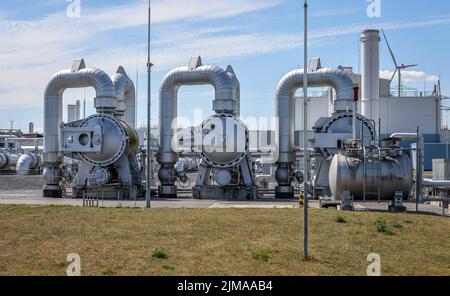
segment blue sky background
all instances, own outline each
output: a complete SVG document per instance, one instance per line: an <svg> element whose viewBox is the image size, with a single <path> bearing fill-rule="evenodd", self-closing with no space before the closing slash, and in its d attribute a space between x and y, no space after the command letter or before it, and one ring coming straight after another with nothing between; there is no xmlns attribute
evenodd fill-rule
<svg viewBox="0 0 450 296"><path fill-rule="evenodd" d="M81 0L81 18L69 18L66 14L67 0L1 0L0 8L0 128L9 128L9 120L14 120L16 128L26 129L31 120L39 130L43 127L43 95L46 84L55 72L70 67L74 58L84 57L87 65L101 68L112 75L119 65L123 65L136 83L139 75L138 125L146 122L146 1L136 0ZM281 0L153 0L152 61L155 65L152 82L153 118L156 124L158 113L158 90L161 79L171 68L186 65L191 55L201 55L205 64L232 65L241 83L241 114L244 118L251 116L274 116L274 91L282 76L303 63L303 20L302 1ZM359 67L359 31L365 28L385 28L399 63L412 64L417 62L420 66L405 73L404 83L412 87L431 90L440 74L443 92L450 96L450 5L448 0L381 0L381 18L369 18L365 12L369 3L365 0L310 0L310 57L321 57L323 66L352 66L357 72ZM206 117L211 113L213 90L210 86L197 87L183 87L180 92L179 115L191 117L193 108L203 109ZM383 40L381 46L381 68L387 77L395 69ZM76 99L83 99L85 92L78 90L66 91L64 104L74 103ZM86 93L88 115L93 113L92 103L93 91L89 89Z"/></svg>

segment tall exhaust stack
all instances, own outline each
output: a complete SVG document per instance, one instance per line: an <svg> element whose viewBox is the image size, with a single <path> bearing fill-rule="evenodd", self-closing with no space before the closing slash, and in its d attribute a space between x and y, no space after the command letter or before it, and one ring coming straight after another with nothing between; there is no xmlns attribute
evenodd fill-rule
<svg viewBox="0 0 450 296"><path fill-rule="evenodd" d="M361 111L362 115L378 123L380 116L380 96L379 92L380 84L380 32L379 30L368 29L361 32Z"/></svg>

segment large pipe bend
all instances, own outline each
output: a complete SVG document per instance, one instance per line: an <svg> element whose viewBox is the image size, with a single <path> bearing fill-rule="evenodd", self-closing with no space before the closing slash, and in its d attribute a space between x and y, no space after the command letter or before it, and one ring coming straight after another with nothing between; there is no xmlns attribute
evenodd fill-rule
<svg viewBox="0 0 450 296"><path fill-rule="evenodd" d="M63 105L63 94L66 89L73 88L92 87L96 90L95 106L98 113L113 113L116 107L116 101L113 82L107 73L97 68L84 68L79 70L64 70L57 73L52 77L46 88L44 98L44 131L45 135L44 142L44 161L45 165L44 174L47 185L58 186L60 182L62 173L60 167L62 160L62 156L58 154L60 145L59 128L62 121Z"/></svg>
<svg viewBox="0 0 450 296"><path fill-rule="evenodd" d="M304 69L297 69L286 74L279 83L276 94L276 116L278 120L277 134L279 149L277 180L278 184L291 184L290 171L290 167L294 160L294 140L295 122L294 118L295 108L295 94L298 89L303 87ZM334 89L336 93L336 97L334 101L334 111L337 112L352 110L353 82L349 75L340 69L323 68L314 72L308 73L308 87L330 87Z"/></svg>
<svg viewBox="0 0 450 296"><path fill-rule="evenodd" d="M39 162L39 160L37 156L31 153L21 155L18 161L16 167L16 171L18 175L28 175L30 172L30 170L34 169L38 166Z"/></svg>
<svg viewBox="0 0 450 296"><path fill-rule="evenodd" d="M135 128L136 124L136 96L134 82L130 79L125 70L121 65L118 69L116 74L111 77L114 87L115 91L115 95L117 99L117 104L116 115L122 116L122 120L128 123L131 127Z"/></svg>
<svg viewBox="0 0 450 296"><path fill-rule="evenodd" d="M219 113L234 113L235 109L233 86L232 80L226 71L218 66L202 66L192 70L187 67L175 68L166 75L161 84L159 100L160 106L160 126L161 146L158 158L160 163L175 163L177 160L177 155L172 148L172 140L175 133L177 110L177 98L179 87L186 85L200 85L209 84L213 86L215 91L215 99L213 103L213 110Z"/></svg>

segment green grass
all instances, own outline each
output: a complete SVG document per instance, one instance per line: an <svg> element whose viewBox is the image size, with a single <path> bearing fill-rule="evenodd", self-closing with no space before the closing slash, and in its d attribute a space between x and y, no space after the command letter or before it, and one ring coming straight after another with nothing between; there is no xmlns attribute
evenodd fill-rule
<svg viewBox="0 0 450 296"><path fill-rule="evenodd" d="M347 221L345 217L341 215L337 214L339 215L336 215L335 220L335 222L340 223L347 223Z"/></svg>
<svg viewBox="0 0 450 296"><path fill-rule="evenodd" d="M346 223L335 223L336 211L310 209L309 260L303 260L302 239L303 209L113 209L80 208L76 207L12 206L1 205L0 212L0 275L65 275L67 267L66 260L68 254L76 253L81 256L81 275L275 275L365 275L368 264L367 255L374 252L381 255L382 275L450 275L450 219L441 217L401 214L358 212L345 212ZM395 235L386 235L387 228L393 231ZM161 254L165 254L167 258L162 260Z"/></svg>
<svg viewBox="0 0 450 296"><path fill-rule="evenodd" d="M155 249L152 253L152 257L154 258L163 259L167 259L168 257L168 256L164 249L160 249L159 248Z"/></svg>
<svg viewBox="0 0 450 296"><path fill-rule="evenodd" d="M375 221L375 225L378 232L388 235L393 235L395 234L391 227L383 218L380 218Z"/></svg>

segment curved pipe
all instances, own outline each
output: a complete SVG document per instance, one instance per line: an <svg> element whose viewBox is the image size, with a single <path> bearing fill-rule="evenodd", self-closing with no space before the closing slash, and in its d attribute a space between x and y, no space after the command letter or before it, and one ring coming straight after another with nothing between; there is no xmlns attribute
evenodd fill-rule
<svg viewBox="0 0 450 296"><path fill-rule="evenodd" d="M15 167L19 158L19 156L14 154L5 153L1 153L0 151L0 169L10 169L11 167Z"/></svg>
<svg viewBox="0 0 450 296"><path fill-rule="evenodd" d="M303 86L304 74L304 69L299 69L290 72L283 77L278 86L276 94L276 116L278 119L277 133L279 149L279 156L277 164L278 165L276 177L279 186L283 186L290 187L292 182L292 170L291 165L294 160L294 140L295 122L294 118L295 108L295 94L297 90ZM353 85L352 79L343 71L338 69L322 68L315 72L308 73L308 87L332 87L336 93L336 97L334 101L334 112L348 111L352 109ZM289 190L292 194L293 190Z"/></svg>
<svg viewBox="0 0 450 296"><path fill-rule="evenodd" d="M23 154L19 159L16 166L16 170L18 175L28 175L30 172L30 170L36 169L39 163L38 157L35 155L31 153L26 153L28 154Z"/></svg>
<svg viewBox="0 0 450 296"><path fill-rule="evenodd" d="M240 83L231 65L229 65L226 70L229 76L232 81L233 87L233 99L235 102L235 112L236 116L240 117Z"/></svg>
<svg viewBox="0 0 450 296"><path fill-rule="evenodd" d="M121 65L117 71L115 75L111 77L114 87L117 100L117 108L115 112L116 116L122 117L122 120L128 123L131 127L135 128L136 124L136 96L134 82L130 79L125 70Z"/></svg>
<svg viewBox="0 0 450 296"><path fill-rule="evenodd" d="M61 172L60 165L62 162L62 157L58 154L60 142L59 133L59 128L62 121L63 106L62 105L63 94L66 89L73 88L92 87L96 90L95 106L98 113L113 113L116 107L116 100L114 90L114 86L109 76L101 70L96 68L86 68L79 70L64 70L55 74L47 86L44 97L44 131L45 135L44 142L44 164L45 162L44 176L46 180L46 184L52 186L60 188L53 190L58 194L60 190Z"/></svg>
<svg viewBox="0 0 450 296"><path fill-rule="evenodd" d="M188 85L202 85L209 84L213 86L215 91L215 99L213 102L213 110L217 113L235 113L236 107L234 85L229 74L221 68L213 65L205 66L197 66L193 67L183 67L174 69L167 74L164 78L161 85L159 97L160 144L160 150L158 154L158 161L161 165L158 175L162 185L160 189L160 196L172 197L176 196L176 189L174 186L177 176L174 166L178 159L178 154L172 149L172 142L176 129L177 105L178 90L181 86Z"/></svg>
<svg viewBox="0 0 450 296"><path fill-rule="evenodd" d="M172 148L172 139L176 129L171 127L177 116L177 101L179 88L184 85L200 85L209 84L213 86L215 90L215 99L213 103L213 110L218 113L233 113L235 109L235 103L233 99L233 84L227 72L216 66L202 66L192 70L187 67L176 68L168 73L163 80L161 84L159 101L160 105L160 127L161 145L159 159L161 163L173 163L177 161L177 157Z"/></svg>

